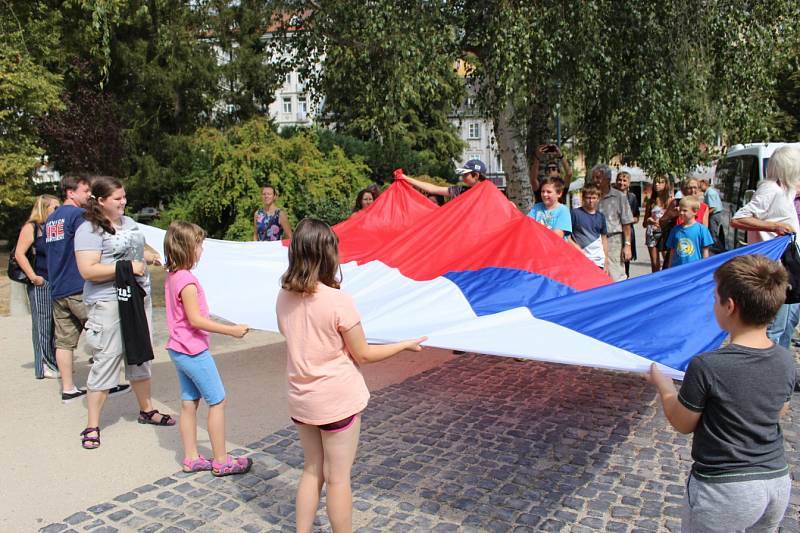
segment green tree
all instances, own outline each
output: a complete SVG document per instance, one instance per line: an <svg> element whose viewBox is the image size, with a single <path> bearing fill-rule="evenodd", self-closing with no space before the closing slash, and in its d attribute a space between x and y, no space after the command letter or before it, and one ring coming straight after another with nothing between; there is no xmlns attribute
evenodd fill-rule
<svg viewBox="0 0 800 533"><path fill-rule="evenodd" d="M273 55L273 50L269 47L268 31L272 23L273 7L270 2L247 0L236 2L225 0L212 0L209 5L212 15L209 19L209 41L214 43L219 53L218 59L221 63L219 83L221 101L226 103L227 108L217 113L221 125L246 121L257 116L268 116L268 106L273 102L275 93L284 81L286 71Z"/></svg>
<svg viewBox="0 0 800 533"><path fill-rule="evenodd" d="M338 132L391 147L389 151L402 151L404 147L419 152L421 157L444 166L461 155L464 145L450 119L455 106L459 105L466 95L465 86L455 71L456 36L448 22L450 7L444 2L379 1L375 2L331 1L312 2L289 2L282 5L284 28L275 32L276 42L288 65L299 69L321 108L320 122L334 127Z"/></svg>
<svg viewBox="0 0 800 533"><path fill-rule="evenodd" d="M243 240L252 239L254 211L260 206L260 187L268 182L277 188L281 205L286 209L293 224L305 217L317 217L333 224L347 217L356 193L369 183L367 166L359 160L350 160L338 146L324 154L315 144L313 135L296 135L287 139L274 132L264 118L257 118L240 125L221 130L210 128L201 129L190 139L188 157L183 160L187 165L175 171L183 175L190 189L179 194L162 217L162 224L176 218L192 220L205 228L212 237Z"/></svg>
<svg viewBox="0 0 800 533"><path fill-rule="evenodd" d="M770 123L775 112L774 87L777 60L783 56L799 10L797 2L783 0L767 3L737 0L651 2L638 0L622 4L601 0L548 3L495 0L455 0L446 3L378 0L365 4L351 0L294 0L286 3L303 31L286 31L293 38L298 55L319 59L320 53L329 54L339 71L333 71L325 59L317 91L351 95L364 115L379 117L365 123L379 130L387 129L407 100L438 110L427 98L426 88L444 78L437 74L461 57L470 67L469 83L475 88L483 114L493 120L496 139L508 178L508 194L522 209L529 206L531 195L528 179L529 157L534 146L552 139L551 119L555 105L562 104L571 120L570 128L592 162L618 155L626 162L634 162L653 172L667 169L684 171L705 156L704 149L720 135L737 140L767 139L776 133Z"/></svg>
<svg viewBox="0 0 800 533"><path fill-rule="evenodd" d="M42 151L37 145L38 139L36 127L37 121L47 113L59 109L63 105L59 98L61 78L34 61L23 38L21 30L15 30L9 25L8 16L1 16L3 32L8 31L0 43L0 235L11 237L18 229L26 213L31 208L33 191L31 177L38 157L42 156Z"/></svg>

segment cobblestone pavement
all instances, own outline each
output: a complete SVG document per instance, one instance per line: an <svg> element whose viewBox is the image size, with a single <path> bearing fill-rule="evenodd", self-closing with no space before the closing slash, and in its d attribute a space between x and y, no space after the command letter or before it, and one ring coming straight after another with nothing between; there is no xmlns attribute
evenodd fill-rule
<svg viewBox="0 0 800 533"><path fill-rule="evenodd" d="M363 419L361 443L353 474L355 530L364 532L591 531L626 532L678 531L685 480L690 463L689 438L668 428L652 388L636 375L470 354L374 394ZM302 452L293 427L288 427L233 453L250 455L255 463L250 475L216 478L207 473L188 475L178 472L78 512L41 529L46 532L93 532L134 531L147 532L294 531L294 492L302 464ZM790 465L798 465L797 403L794 399L794 411L784 423ZM782 530L798 532L798 482ZM322 505L314 531L330 531Z"/></svg>

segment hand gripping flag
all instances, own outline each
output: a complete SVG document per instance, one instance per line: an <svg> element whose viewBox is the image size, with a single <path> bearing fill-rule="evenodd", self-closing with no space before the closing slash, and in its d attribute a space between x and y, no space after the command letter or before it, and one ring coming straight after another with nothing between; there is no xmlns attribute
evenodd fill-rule
<svg viewBox="0 0 800 533"><path fill-rule="evenodd" d="M655 361L668 376L681 377L692 355L718 347L725 337L713 318L714 270L726 260L743 253L760 253L777 261L790 240L788 236L742 248L704 260L615 284L581 252L520 211L492 184L485 180L440 208L417 192L404 180L398 180L369 206L333 228L339 237L344 289L354 297L369 341L388 342L427 335L426 345L496 355L630 371L643 372ZM203 284L211 311L221 318L277 332L275 305L281 277L288 264L285 242L236 242L208 239L195 273ZM164 230L141 225L149 245L162 250Z"/></svg>

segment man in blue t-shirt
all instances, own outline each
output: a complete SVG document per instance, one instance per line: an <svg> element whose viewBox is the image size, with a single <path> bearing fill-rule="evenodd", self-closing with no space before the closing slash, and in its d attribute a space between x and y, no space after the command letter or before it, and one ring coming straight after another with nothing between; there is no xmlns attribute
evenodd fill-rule
<svg viewBox="0 0 800 533"><path fill-rule="evenodd" d="M696 214L701 203L694 196L684 196L679 202L679 212L684 221L683 225L677 225L671 230L666 242L666 247L669 251L667 263L670 267L695 262L708 257L709 253L708 249L714 242L709 230L702 224L696 221Z"/></svg>
<svg viewBox="0 0 800 533"><path fill-rule="evenodd" d="M85 177L78 175L65 175L61 183L63 204L48 217L45 226L45 239L47 250L47 267L52 289L54 330L56 350L56 358L62 381L62 403L74 401L85 395L86 391L75 387L72 373L73 353L77 346L80 335L87 317L87 313L82 298L84 281L78 270L74 253L74 236L78 227L85 221L83 217L84 208L90 197L89 181Z"/></svg>
<svg viewBox="0 0 800 533"><path fill-rule="evenodd" d="M558 177L549 177L542 180L540 186L540 190L542 202L536 203L527 215L545 226L563 239L567 241L572 231L572 222L569 210L565 205L559 203L559 199L563 193L564 185L564 181Z"/></svg>

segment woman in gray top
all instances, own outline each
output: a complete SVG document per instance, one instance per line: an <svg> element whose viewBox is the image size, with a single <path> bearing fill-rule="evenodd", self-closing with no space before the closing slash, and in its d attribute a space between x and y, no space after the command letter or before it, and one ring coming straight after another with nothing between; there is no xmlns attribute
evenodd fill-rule
<svg viewBox="0 0 800 533"><path fill-rule="evenodd" d="M94 449L100 446L99 418L109 391L119 385L119 374L122 367L137 397L140 409L139 423L170 426L176 423L170 415L162 414L153 408L150 393L150 361L137 365L128 365L125 360L115 279L117 261L130 261L137 281L145 292L145 307L149 322L151 322L150 279L146 264L160 264L160 256L145 250L145 239L136 222L124 215L126 196L121 182L114 177L100 176L91 179L91 195L84 216L86 220L75 233L75 255L79 271L85 280L83 298L87 307L86 342L94 360L87 380L88 416L87 428L81 434L83 448Z"/></svg>

